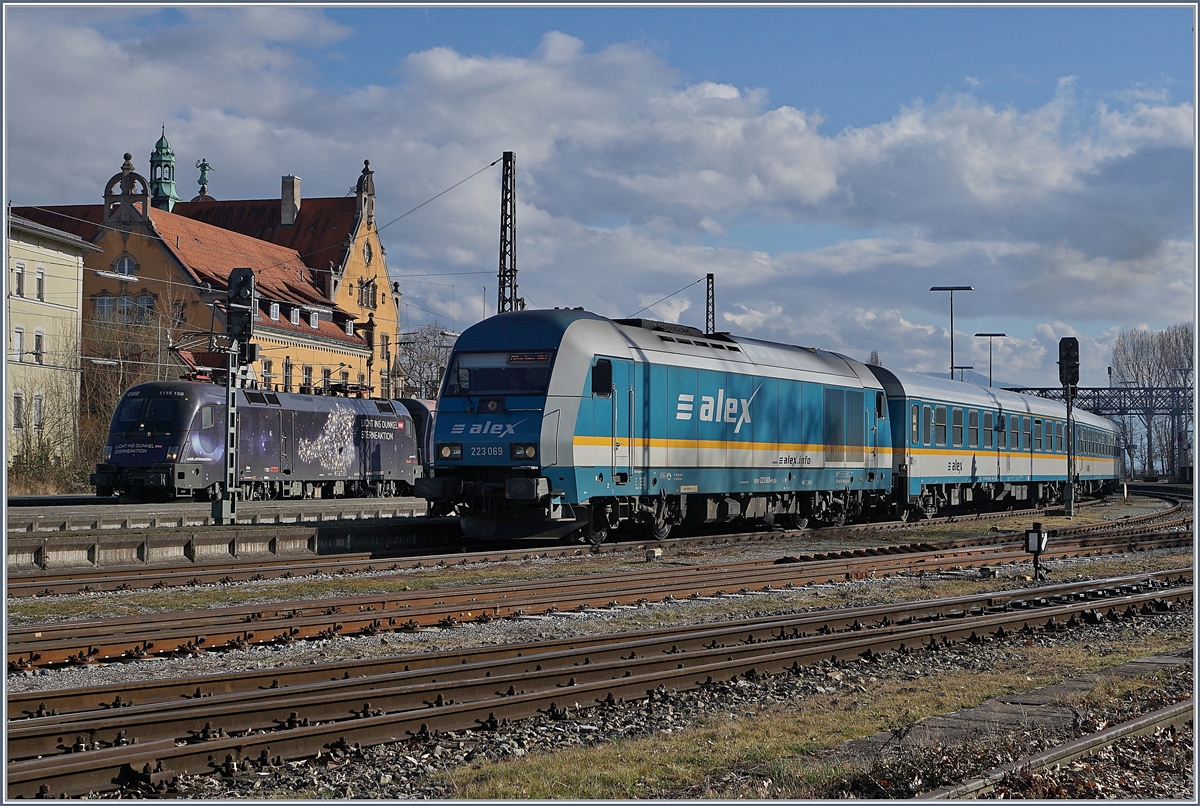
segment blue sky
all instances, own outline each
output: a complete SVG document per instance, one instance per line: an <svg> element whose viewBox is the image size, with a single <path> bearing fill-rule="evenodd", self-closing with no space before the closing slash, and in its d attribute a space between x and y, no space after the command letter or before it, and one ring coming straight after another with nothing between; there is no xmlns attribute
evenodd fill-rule
<svg viewBox="0 0 1200 806"><path fill-rule="evenodd" d="M1194 37L1192 7L936 8L615 8L9 7L5 7L6 193L17 204L94 202L128 150L143 169L162 122L179 158L182 195L194 193L190 166L203 156L215 167L210 191L218 198L261 198L278 194L280 174L299 174L306 197L343 195L368 157L376 173L379 217L386 223L511 150L517 151L519 283L530 304L582 306L613 317L627 314L713 271L717 276L719 326L734 332L833 349L861 358L878 349L885 366L944 372L949 352L947 303L930 285L967 282L978 290L956 301L956 354L978 367L987 363L987 343L970 334L994 329L1011 335L995 344L996 378L1032 385L1055 383L1058 337L1080 337L1085 383L1103 383L1112 340L1121 329L1162 326L1194 317ZM437 322L458 330L494 309L500 172L493 168L383 232L390 272L403 280L406 323ZM702 284L653 308L648 316L703 325Z"/></svg>

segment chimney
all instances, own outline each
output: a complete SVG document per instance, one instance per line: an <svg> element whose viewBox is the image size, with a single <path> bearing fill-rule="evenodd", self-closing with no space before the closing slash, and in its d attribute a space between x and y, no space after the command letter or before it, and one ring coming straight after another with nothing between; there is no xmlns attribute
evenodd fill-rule
<svg viewBox="0 0 1200 806"><path fill-rule="evenodd" d="M281 226L292 226L295 222L301 207L301 177L287 175L282 177L281 208Z"/></svg>

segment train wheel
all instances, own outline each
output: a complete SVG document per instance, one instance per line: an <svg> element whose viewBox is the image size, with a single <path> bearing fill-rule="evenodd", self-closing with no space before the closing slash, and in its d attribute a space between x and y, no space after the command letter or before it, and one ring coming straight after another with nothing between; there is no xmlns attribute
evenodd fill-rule
<svg viewBox="0 0 1200 806"><path fill-rule="evenodd" d="M588 542L594 547L599 547L607 538L609 529L605 529L593 530L587 537Z"/></svg>
<svg viewBox="0 0 1200 806"><path fill-rule="evenodd" d="M668 537L673 526L669 523L649 522L646 526L650 537L656 541L663 541Z"/></svg>
<svg viewBox="0 0 1200 806"><path fill-rule="evenodd" d="M829 519L829 524L834 527L840 527L845 525L847 521L847 513L843 510L832 515Z"/></svg>
<svg viewBox="0 0 1200 806"><path fill-rule="evenodd" d="M809 519L797 513L795 513L788 516L790 525L790 528L798 530L808 528Z"/></svg>

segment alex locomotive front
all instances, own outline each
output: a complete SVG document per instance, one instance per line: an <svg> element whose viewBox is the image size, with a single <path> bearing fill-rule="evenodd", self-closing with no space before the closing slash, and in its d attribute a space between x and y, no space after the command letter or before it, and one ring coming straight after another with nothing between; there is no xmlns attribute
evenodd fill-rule
<svg viewBox="0 0 1200 806"><path fill-rule="evenodd" d="M435 478L420 481L416 491L444 511L456 508L468 536L564 535L576 530L596 541L623 522L639 521L657 538L684 521L706 522L746 517L840 520L889 505L890 438L881 386L864 367L834 354L703 333L690 328L640 320L611 321L580 310L505 313L467 329L457 343L439 405Z"/></svg>
<svg viewBox="0 0 1200 806"><path fill-rule="evenodd" d="M237 391L239 424L238 477L240 494L247 499L355 495L391 495L409 492L421 470L419 438L408 410L397 401L290 394L244 389ZM99 496L118 494L132 499L188 497L209 498L219 494L224 481L225 419L224 389L213 384L181 381L144 383L127 390L114 414L103 459L90 479Z"/></svg>

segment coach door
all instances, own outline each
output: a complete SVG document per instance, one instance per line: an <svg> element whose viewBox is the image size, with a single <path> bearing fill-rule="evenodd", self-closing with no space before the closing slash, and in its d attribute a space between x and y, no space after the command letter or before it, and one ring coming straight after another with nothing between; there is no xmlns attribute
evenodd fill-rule
<svg viewBox="0 0 1200 806"><path fill-rule="evenodd" d="M597 357L593 363L591 381L594 417L594 433L596 437L592 449L593 460L598 468L607 465L609 478L618 486L629 482L631 447L633 432L634 391L632 381L632 361Z"/></svg>

